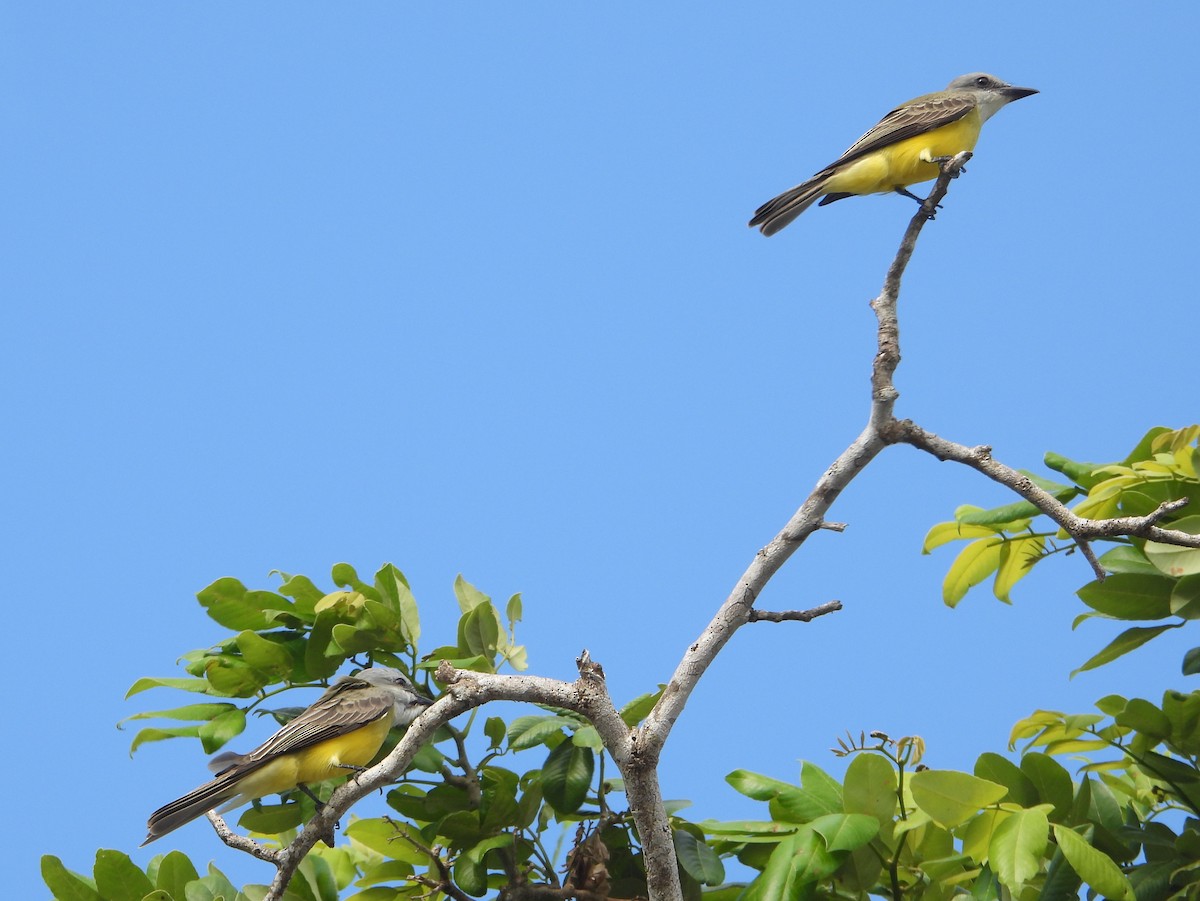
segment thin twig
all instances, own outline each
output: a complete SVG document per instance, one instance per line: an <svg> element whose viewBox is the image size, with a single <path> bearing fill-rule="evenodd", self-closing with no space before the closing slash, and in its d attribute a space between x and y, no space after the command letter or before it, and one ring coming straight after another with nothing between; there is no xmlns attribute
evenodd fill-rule
<svg viewBox="0 0 1200 901"><path fill-rule="evenodd" d="M230 847L245 852L265 861L278 865L281 852L276 849L269 848L245 836L235 833L228 825L222 816L214 810L207 813L207 817L221 841Z"/></svg>
<svg viewBox="0 0 1200 901"><path fill-rule="evenodd" d="M748 622L756 622L763 621L777 623L788 621L795 621L808 622L817 617L841 610L843 606L840 601L834 600L810 609L802 611L795 610L778 612L765 611L752 608L749 613Z"/></svg>

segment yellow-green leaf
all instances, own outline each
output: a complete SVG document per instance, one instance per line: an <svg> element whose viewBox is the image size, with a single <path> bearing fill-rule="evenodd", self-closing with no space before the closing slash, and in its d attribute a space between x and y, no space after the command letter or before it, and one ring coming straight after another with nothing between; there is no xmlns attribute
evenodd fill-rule
<svg viewBox="0 0 1200 901"><path fill-rule="evenodd" d="M1000 801L1008 792L1005 786L961 772L944 770L926 770L915 774L909 779L914 802L937 823L947 828L951 828L964 822L982 808Z"/></svg>

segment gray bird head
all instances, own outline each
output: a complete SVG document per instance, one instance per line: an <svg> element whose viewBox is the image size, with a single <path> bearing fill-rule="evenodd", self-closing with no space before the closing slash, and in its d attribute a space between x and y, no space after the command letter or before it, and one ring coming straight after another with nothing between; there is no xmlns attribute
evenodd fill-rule
<svg viewBox="0 0 1200 901"><path fill-rule="evenodd" d="M1038 93L1036 89L1013 86L994 76L986 73L977 72L960 76L952 80L946 89L950 91L967 91L974 95L984 122L1003 106L1013 101Z"/></svg>
<svg viewBox="0 0 1200 901"><path fill-rule="evenodd" d="M411 723L423 709L432 703L432 699L423 694L406 675L396 669L385 667L372 667L360 671L351 678L363 681L386 690L392 694L394 701L394 726L402 726Z"/></svg>

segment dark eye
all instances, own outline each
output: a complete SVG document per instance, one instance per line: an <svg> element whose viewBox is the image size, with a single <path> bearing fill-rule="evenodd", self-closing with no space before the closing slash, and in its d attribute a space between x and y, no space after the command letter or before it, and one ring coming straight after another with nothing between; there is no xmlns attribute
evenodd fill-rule
<svg viewBox="0 0 1200 901"><path fill-rule="evenodd" d="M987 86L989 82L989 78L985 76L980 76L975 79L976 84L981 87Z"/></svg>

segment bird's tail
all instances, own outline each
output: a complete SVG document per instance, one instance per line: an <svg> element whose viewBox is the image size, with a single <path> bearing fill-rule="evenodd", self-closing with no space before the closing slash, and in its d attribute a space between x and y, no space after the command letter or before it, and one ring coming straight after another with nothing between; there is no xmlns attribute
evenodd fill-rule
<svg viewBox="0 0 1200 901"><path fill-rule="evenodd" d="M171 802L155 811L148 820L148 835L142 847L241 794L237 785L245 773L226 769L223 773L184 796Z"/></svg>
<svg viewBox="0 0 1200 901"><path fill-rule="evenodd" d="M770 236L782 229L802 213L825 193L824 189L829 173L822 173L786 191L759 207L748 224L751 227L758 227L764 236Z"/></svg>

